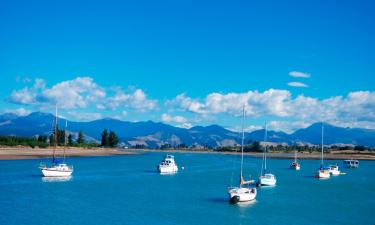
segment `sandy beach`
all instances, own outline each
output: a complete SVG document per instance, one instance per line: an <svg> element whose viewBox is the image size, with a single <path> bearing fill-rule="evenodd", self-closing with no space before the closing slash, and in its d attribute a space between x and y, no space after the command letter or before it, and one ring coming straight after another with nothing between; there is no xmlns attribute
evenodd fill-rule
<svg viewBox="0 0 375 225"><path fill-rule="evenodd" d="M0 149L0 160L7 160L24 159L47 158L52 156L53 150L52 148L40 149L42 148L37 148L15 147L13 148L5 147ZM99 156L109 156L122 155L137 154L137 152L131 151L126 151L114 149L94 148L66 148L66 157L76 157ZM58 148L56 151L56 155L60 158L63 154L63 148Z"/></svg>
<svg viewBox="0 0 375 225"><path fill-rule="evenodd" d="M147 149L143 150L137 149L127 149L105 148L80 148L72 147L66 149L66 153L67 157L77 157L100 156L114 156L119 155L140 154L144 152L172 152L204 154L222 154L235 155L240 153L238 152L221 152L209 150L188 150L184 149L178 150L161 150ZM53 150L52 148L48 148L44 149L40 148L16 147L4 147L0 149L0 160L28 159L43 158L51 157ZM335 159L342 160L346 159L369 160L375 160L375 152L367 151L360 152L358 151L348 150L346 151L334 151L324 154L324 159ZM294 158L294 153L273 152L267 154L271 158L291 159ZM320 159L320 153L316 152L308 153L310 152L301 152L297 154L299 159ZM262 157L262 153L243 153L246 155L257 157ZM55 154L59 157L63 155L63 148L58 148Z"/></svg>

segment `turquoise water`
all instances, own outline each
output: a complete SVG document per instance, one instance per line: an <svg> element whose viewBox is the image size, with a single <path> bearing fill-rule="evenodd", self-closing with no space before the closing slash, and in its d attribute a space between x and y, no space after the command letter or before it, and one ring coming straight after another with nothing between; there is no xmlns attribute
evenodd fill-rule
<svg viewBox="0 0 375 225"><path fill-rule="evenodd" d="M8 225L19 224L27 224L31 225L48 224L60 225L65 224L164 224L293 224L375 224L375 162L367 161L360 161L360 168L343 170L348 174L326 180L317 180L312 177L319 163L315 160L301 160L302 167L301 171L293 171L288 168L290 160L276 159L269 160L272 172L278 177L278 185L273 188L259 188L257 201L252 204L238 205L229 205L225 188L238 181L238 156L213 154L174 154L179 165L184 165L186 170L175 175L160 175L154 172L156 166L163 157L164 153L146 153L138 155L107 157L72 158L68 161L74 165L75 171L73 178L66 181L46 180L41 177L37 168L40 160L26 160L0 161L0 224ZM245 171L254 175L260 172L260 159L245 156ZM331 163L342 162L332 160L326 163Z"/></svg>

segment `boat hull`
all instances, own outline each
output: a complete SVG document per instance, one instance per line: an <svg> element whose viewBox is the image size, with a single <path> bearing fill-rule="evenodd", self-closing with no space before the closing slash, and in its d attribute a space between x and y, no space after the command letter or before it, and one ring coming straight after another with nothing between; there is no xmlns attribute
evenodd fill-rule
<svg viewBox="0 0 375 225"><path fill-rule="evenodd" d="M273 176L274 177L262 176L259 179L259 184L262 186L275 186L277 182L276 178Z"/></svg>
<svg viewBox="0 0 375 225"><path fill-rule="evenodd" d="M291 169L294 170L300 170L300 165L291 165Z"/></svg>
<svg viewBox="0 0 375 225"><path fill-rule="evenodd" d="M228 193L229 197L229 201L231 204L235 204L241 202L247 202L252 201L256 199L257 191L255 188L229 188Z"/></svg>
<svg viewBox="0 0 375 225"><path fill-rule="evenodd" d="M47 168L45 169L41 169L41 171L43 175L43 176L48 177L67 177L71 176L71 175L73 171L65 171L55 170Z"/></svg>
<svg viewBox="0 0 375 225"><path fill-rule="evenodd" d="M159 173L166 174L176 173L178 172L178 168L175 164L174 166L158 166L158 169Z"/></svg>
<svg viewBox="0 0 375 225"><path fill-rule="evenodd" d="M336 170L331 170L333 171L330 171L331 176L336 176L340 175L340 171Z"/></svg>
<svg viewBox="0 0 375 225"><path fill-rule="evenodd" d="M330 178L330 174L328 170L320 170L316 173L315 178L320 179L326 179Z"/></svg>

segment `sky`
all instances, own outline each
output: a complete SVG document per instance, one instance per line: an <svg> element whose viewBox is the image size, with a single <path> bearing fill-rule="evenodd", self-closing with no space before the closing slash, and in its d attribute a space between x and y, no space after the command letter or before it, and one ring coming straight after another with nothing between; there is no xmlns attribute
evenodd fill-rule
<svg viewBox="0 0 375 225"><path fill-rule="evenodd" d="M187 128L198 125L218 124L230 129L239 130L241 109L245 105L247 117L246 123L247 129L257 129L262 127L266 121L271 129L291 132L315 122L324 121L339 126L375 129L375 41L375 25L375 3L371 1L320 0L310 1L151 1L34 1L0 0L0 113L15 113L23 116L35 111L53 112L54 104L58 105L60 116L76 121L87 121L109 117L127 121L140 121L151 120Z"/></svg>

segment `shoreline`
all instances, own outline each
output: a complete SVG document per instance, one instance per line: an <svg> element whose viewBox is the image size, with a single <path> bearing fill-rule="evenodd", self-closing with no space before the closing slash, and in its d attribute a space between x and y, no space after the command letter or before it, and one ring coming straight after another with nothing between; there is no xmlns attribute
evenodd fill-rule
<svg viewBox="0 0 375 225"><path fill-rule="evenodd" d="M51 158L53 152L53 148L39 148L15 147L10 147L8 148L0 148L0 160L7 160L30 159L34 159ZM138 153L131 151L126 151L115 149L110 148L106 149L102 148L81 148L71 147L66 149L66 157L79 157L102 156L106 156L129 155L133 155ZM63 156L64 149L60 147L56 149L55 155L59 158Z"/></svg>
<svg viewBox="0 0 375 225"><path fill-rule="evenodd" d="M326 153L324 155L324 159L331 160L344 160L349 159L364 160L375 161L375 152L371 153L371 152L358 153L357 151L340 151L342 152ZM163 150L155 149L157 150L149 149L142 149L144 150L136 149L129 149L129 151L133 151L156 152L162 152L169 153L167 152L176 153L187 153L206 154L210 154L233 155L240 155L240 152L224 152L214 151L192 150ZM290 152L289 153L281 152L270 152L267 156L268 158L283 159L294 159L294 153ZM300 161L302 159L307 160L311 160L320 159L320 153L316 152L310 153L307 152L297 153L297 157ZM243 156L251 156L259 158L263 157L263 153L259 152L246 152Z"/></svg>
<svg viewBox="0 0 375 225"><path fill-rule="evenodd" d="M80 157L103 156L132 155L137 154L141 154L145 152L154 152L177 153L209 154L234 155L239 155L239 152L224 152L208 150L197 150L175 149L168 150L152 149L131 149L109 148L86 148L70 147L66 149L66 157ZM53 148L34 148L24 147L0 147L0 160L36 159L41 158L50 158L53 153ZM347 159L366 160L370 161L375 160L375 152L365 151L366 152L361 152L350 150L345 151L334 151L330 153L325 153L324 158L328 160L343 160ZM271 152L267 154L269 158L284 159L294 159L294 152ZM311 160L320 159L320 153L316 152L311 153L307 152L299 152L297 156L298 159ZM244 156L251 156L261 158L264 153L258 152L245 152ZM56 149L56 155L61 158L64 150L61 146Z"/></svg>

